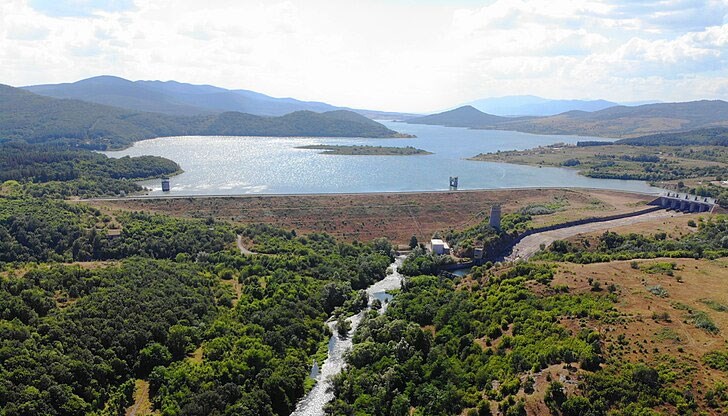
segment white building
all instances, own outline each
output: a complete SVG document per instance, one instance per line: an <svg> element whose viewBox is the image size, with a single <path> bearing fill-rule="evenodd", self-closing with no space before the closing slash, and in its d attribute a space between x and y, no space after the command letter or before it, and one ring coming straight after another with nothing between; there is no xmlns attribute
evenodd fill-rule
<svg viewBox="0 0 728 416"><path fill-rule="evenodd" d="M448 254L450 253L450 248L448 244L442 240L440 239L432 239L430 243L430 245L432 252L439 255Z"/></svg>

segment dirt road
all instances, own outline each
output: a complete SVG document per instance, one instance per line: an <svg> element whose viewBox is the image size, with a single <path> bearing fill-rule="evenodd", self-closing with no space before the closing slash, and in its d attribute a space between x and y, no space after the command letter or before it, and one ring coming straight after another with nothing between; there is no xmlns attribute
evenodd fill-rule
<svg viewBox="0 0 728 416"><path fill-rule="evenodd" d="M691 215L661 210L636 216L608 221L584 224L566 228L538 233L526 237L514 246L512 254L505 258L508 262L518 259L527 259L534 255L540 248L541 244L548 246L554 241L571 237L576 235L639 223L653 220L678 216Z"/></svg>
<svg viewBox="0 0 728 416"><path fill-rule="evenodd" d="M242 254L250 255L259 254L249 250L244 246L243 239L241 235L237 235L236 243L238 248Z"/></svg>

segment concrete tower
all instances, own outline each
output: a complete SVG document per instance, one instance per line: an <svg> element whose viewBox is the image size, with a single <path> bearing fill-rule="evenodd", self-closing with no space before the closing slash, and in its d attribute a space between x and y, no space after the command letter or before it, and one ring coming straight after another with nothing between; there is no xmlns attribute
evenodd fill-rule
<svg viewBox="0 0 728 416"><path fill-rule="evenodd" d="M501 221L501 206L499 205L493 205L492 207L491 205L489 224L492 227L497 230L501 229L500 225Z"/></svg>
<svg viewBox="0 0 728 416"><path fill-rule="evenodd" d="M458 187L458 177L453 177L451 176L449 180L451 190L456 190Z"/></svg>

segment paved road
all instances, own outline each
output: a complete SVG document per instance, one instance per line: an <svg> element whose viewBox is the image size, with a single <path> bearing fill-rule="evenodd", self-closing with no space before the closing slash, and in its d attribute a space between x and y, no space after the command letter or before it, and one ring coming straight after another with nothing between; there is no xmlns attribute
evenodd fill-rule
<svg viewBox="0 0 728 416"><path fill-rule="evenodd" d="M636 216L608 221L584 224L566 228L538 233L526 237L514 246L512 254L505 259L511 261L518 259L527 259L534 255L540 248L541 243L548 247L553 241L563 239L580 234L603 230L628 225L659 219L677 216L690 215L670 211L660 210Z"/></svg>

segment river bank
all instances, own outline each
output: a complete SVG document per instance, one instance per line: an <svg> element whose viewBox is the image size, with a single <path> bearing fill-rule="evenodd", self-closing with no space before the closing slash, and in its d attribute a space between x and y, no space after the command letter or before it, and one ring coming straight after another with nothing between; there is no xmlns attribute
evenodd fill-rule
<svg viewBox="0 0 728 416"><path fill-rule="evenodd" d="M369 299L369 306L359 313L346 319L351 323L351 329L347 337L340 337L335 329L337 323L334 319L327 322L333 334L328 344L328 355L319 371L316 384L306 396L300 400L291 416L321 416L325 405L333 398L333 393L329 390L331 386L330 378L340 373L346 364L344 359L346 352L352 348L352 338L358 327L365 313L371 309L372 303L376 299L383 303L379 313L384 313L392 296L386 292L400 288L403 277L398 273L398 268L402 263L404 256L398 256L390 266L391 270L385 278L375 283L366 289Z"/></svg>

